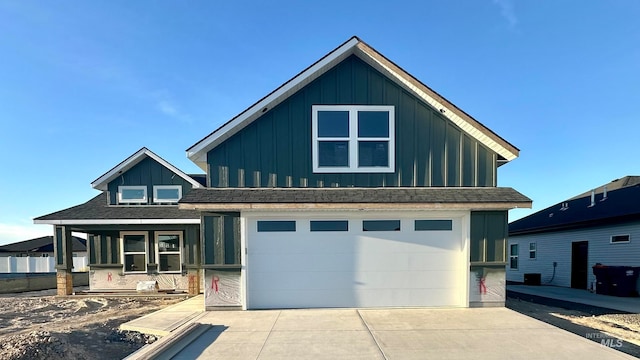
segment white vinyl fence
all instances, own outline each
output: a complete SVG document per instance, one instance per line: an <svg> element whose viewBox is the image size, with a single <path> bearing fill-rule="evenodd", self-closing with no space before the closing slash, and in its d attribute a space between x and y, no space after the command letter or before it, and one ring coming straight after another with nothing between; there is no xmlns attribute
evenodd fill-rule
<svg viewBox="0 0 640 360"><path fill-rule="evenodd" d="M0 273L46 273L55 272L55 257L0 257ZM84 272L88 271L88 260L86 256L80 257L73 257L73 272Z"/></svg>

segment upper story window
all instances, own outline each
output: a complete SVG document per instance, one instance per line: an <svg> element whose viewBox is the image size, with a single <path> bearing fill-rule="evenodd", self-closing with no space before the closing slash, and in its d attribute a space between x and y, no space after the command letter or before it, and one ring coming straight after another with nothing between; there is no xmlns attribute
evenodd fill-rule
<svg viewBox="0 0 640 360"><path fill-rule="evenodd" d="M313 105L312 110L312 136L313 172L318 173L355 173L359 172L390 173L395 172L395 106L334 105Z"/></svg>
<svg viewBox="0 0 640 360"><path fill-rule="evenodd" d="M179 185L157 185L153 187L153 201L156 203L175 203L179 201L182 195L182 187Z"/></svg>
<svg viewBox="0 0 640 360"><path fill-rule="evenodd" d="M118 203L147 203L147 186L118 186Z"/></svg>

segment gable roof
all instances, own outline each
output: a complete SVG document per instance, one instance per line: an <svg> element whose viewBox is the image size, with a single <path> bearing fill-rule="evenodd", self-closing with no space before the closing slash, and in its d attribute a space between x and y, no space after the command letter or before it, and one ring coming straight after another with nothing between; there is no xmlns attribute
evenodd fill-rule
<svg viewBox="0 0 640 360"><path fill-rule="evenodd" d="M640 180L638 177L627 177L607 184L606 198L604 194L604 185L594 191L594 201L592 206L591 192L585 193L542 210L509 224L509 236L538 233L574 229L633 221L640 221L640 185L636 180ZM610 185L615 190L609 191Z"/></svg>
<svg viewBox="0 0 640 360"><path fill-rule="evenodd" d="M142 224L200 224L200 215L195 211L189 211L181 210L176 206L112 206L108 205L106 192L103 192L85 203L39 217L34 219L34 224L69 225Z"/></svg>
<svg viewBox="0 0 640 360"><path fill-rule="evenodd" d="M201 183L197 181L157 155L145 147L144 147L139 150L95 180L91 184L92 187L98 190L107 190L107 184L134 166L147 157L149 157L156 161L188 182L195 188L202 187Z"/></svg>
<svg viewBox="0 0 640 360"><path fill-rule="evenodd" d="M218 210L265 209L365 209L369 208L408 209L442 209L442 205L447 205L446 209L455 209L457 204L462 209L487 209L504 210L518 207L530 208L532 201L512 188L483 187L420 188L204 188L191 191L178 202L181 209Z"/></svg>
<svg viewBox="0 0 640 360"><path fill-rule="evenodd" d="M511 161L519 155L519 149L514 146L433 90L408 73L357 37L354 36L288 81L208 135L186 150L188 158L194 162L201 168L206 171L206 154L212 149L260 117L264 112L271 109L332 68L351 55L355 55L405 89L430 105L463 130L500 156L501 163Z"/></svg>
<svg viewBox="0 0 640 360"><path fill-rule="evenodd" d="M0 246L0 252L54 252L53 236L45 236L37 238L13 243ZM86 251L86 241L85 239L74 236L72 238L72 245L73 251L80 252Z"/></svg>

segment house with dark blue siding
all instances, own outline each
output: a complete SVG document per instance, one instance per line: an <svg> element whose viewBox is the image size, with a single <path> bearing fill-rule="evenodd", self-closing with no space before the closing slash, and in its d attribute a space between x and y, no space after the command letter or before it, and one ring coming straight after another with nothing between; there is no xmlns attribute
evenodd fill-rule
<svg viewBox="0 0 640 360"><path fill-rule="evenodd" d="M459 307L504 305L508 209L530 207L532 201L512 188L498 187L497 168L517 158L520 150L359 39L353 37L187 149L187 156L207 174L203 183L148 155L136 161L162 165L140 169L120 164L92 183L102 194L98 196L109 210L118 209L121 222L96 224L94 218L81 227L82 219L62 220L65 210L39 218L35 222L53 224L60 250L60 275L69 271L64 252L70 230L91 233L93 263L103 276L118 276L123 289L146 277L155 278L179 267L172 280L192 293L204 292L206 308L235 307L245 309L326 307L389 307L416 306ZM166 171L175 173L180 183L167 183ZM137 216L153 211L154 215L141 216L142 223L129 223ZM156 202L156 193L176 201ZM159 287L168 288L167 277ZM96 289L107 285L96 281Z"/></svg>
<svg viewBox="0 0 640 360"><path fill-rule="evenodd" d="M51 224L54 228L54 246L58 279L58 295L70 294L72 290L71 270L72 264L71 232L87 233L87 248L90 269L89 282L91 290L113 291L118 290L135 290L139 281L157 281L161 290L186 291L199 292L198 263L200 244L200 218L197 211L178 210L178 201L191 191L204 186L204 175L187 175L148 149L142 148L91 183L92 187L102 192L87 202L73 207L36 218L34 223Z"/></svg>
<svg viewBox="0 0 640 360"><path fill-rule="evenodd" d="M628 291L613 286L605 289L606 283L598 287L593 268L597 263L607 267L640 267L640 247L637 241L640 237L640 176L626 176L554 205L511 223L509 227L508 249L510 261L507 267L507 280L516 283L528 283L532 281L550 285L594 290L600 293L615 295L631 295ZM636 283L631 292L640 290Z"/></svg>

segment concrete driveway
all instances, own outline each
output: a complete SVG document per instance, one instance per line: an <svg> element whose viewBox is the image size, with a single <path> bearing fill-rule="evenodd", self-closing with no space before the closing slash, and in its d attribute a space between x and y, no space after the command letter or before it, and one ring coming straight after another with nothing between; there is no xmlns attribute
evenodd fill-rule
<svg viewBox="0 0 640 360"><path fill-rule="evenodd" d="M203 313L195 322L210 324L214 326L183 349L173 359L407 359L581 359L635 359L630 356L505 308L487 308L483 309L324 309L249 311L215 311Z"/></svg>

